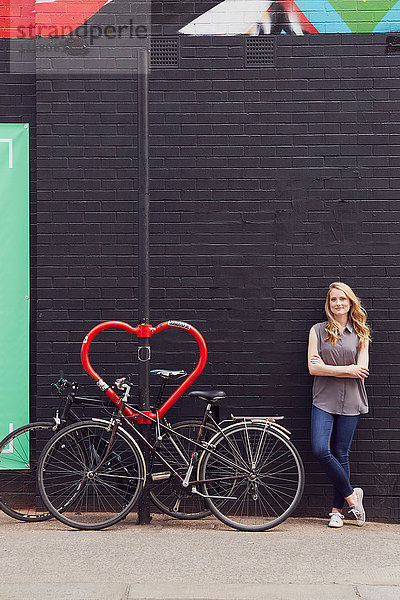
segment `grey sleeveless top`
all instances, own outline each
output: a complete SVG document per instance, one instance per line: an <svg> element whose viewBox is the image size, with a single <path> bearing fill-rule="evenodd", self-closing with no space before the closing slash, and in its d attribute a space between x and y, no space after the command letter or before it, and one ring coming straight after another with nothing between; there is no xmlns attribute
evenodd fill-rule
<svg viewBox="0 0 400 600"><path fill-rule="evenodd" d="M328 376L315 376L313 386L313 405L329 413L350 416L368 413L368 401L366 393L364 380L360 379ZM318 341L318 352L325 364L337 366L345 366L357 363L359 352L359 339L352 325L348 323L335 345L325 341L326 333L325 328L327 321L313 325Z"/></svg>

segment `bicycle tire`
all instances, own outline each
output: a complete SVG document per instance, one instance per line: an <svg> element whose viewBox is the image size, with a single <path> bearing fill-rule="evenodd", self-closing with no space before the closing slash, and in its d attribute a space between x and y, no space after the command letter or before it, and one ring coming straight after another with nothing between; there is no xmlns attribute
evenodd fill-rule
<svg viewBox="0 0 400 600"><path fill-rule="evenodd" d="M205 506L204 500L201 496L193 494L190 487L185 489L179 480L171 472L166 479L152 481L152 476L159 472L164 472L168 475L165 465L154 456L150 478L150 497L154 505L165 514L183 520L197 520L211 515L211 510ZM160 453L181 476L185 475L195 445L184 439L167 432L162 435L163 440ZM188 420L171 425L172 429L191 439L196 440L202 421ZM204 440L208 441L218 430L206 424Z"/></svg>
<svg viewBox="0 0 400 600"><path fill-rule="evenodd" d="M268 424L244 421L227 427L210 440L211 452L204 450L199 465L199 479L203 481L202 490L206 497L206 504L217 518L231 527L246 531L264 531L280 524L293 513L301 498L304 487L304 467L298 451L290 440Z"/></svg>
<svg viewBox="0 0 400 600"><path fill-rule="evenodd" d="M112 432L108 424L93 420L79 422L64 429L54 436L44 448L38 464L38 485L44 503L53 516L63 523L77 529L90 530L102 529L113 525L128 515L141 495L145 483L146 469L143 455L136 441L122 428L118 429L107 459L96 473L96 467L101 464L109 445Z"/></svg>
<svg viewBox="0 0 400 600"><path fill-rule="evenodd" d="M54 421L29 423L16 429L0 441L0 476L1 480L0 501L0 509L10 517L26 522L43 521L53 518L52 514L47 510L42 501L37 486L37 464L41 451L55 432L54 427Z"/></svg>

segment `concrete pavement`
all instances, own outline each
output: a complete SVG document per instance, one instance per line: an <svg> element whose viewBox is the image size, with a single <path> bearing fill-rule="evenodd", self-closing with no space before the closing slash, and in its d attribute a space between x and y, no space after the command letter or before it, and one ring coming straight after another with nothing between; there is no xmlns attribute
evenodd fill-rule
<svg viewBox="0 0 400 600"><path fill-rule="evenodd" d="M357 600L400 600L400 524L368 523L360 529L351 519L346 519L344 527L338 530L328 529L326 520L305 518L288 520L275 529L261 533L236 532L211 518L196 522L178 521L162 515L155 515L149 526L136 526L136 515L132 514L122 523L104 531L84 532L71 529L54 520L35 524L18 522L0 513L0 600L146 600Z"/></svg>

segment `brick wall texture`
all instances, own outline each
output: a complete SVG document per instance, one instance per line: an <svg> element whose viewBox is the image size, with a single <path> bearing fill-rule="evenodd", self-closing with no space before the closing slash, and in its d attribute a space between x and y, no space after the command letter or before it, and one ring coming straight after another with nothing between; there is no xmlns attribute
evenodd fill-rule
<svg viewBox="0 0 400 600"><path fill-rule="evenodd" d="M151 324L173 318L190 322L203 333L209 348L209 361L196 386L227 391L227 399L221 406L221 414L282 414L305 463L307 483L299 514L322 516L330 505L330 490L323 472L311 454L309 436L312 379L305 368L309 326L324 319L323 308L327 286L336 279L349 283L362 299L372 325L371 374L367 382L371 412L361 419L352 450L352 482L365 488L368 515L378 519L399 520L400 425L398 364L400 333L400 224L398 202L400 183L399 83L400 66L397 54L385 55L385 34L276 36L274 65L245 68L243 37L180 37L179 67L153 69L150 78L151 230ZM80 344L87 331L101 320L116 319L137 324L137 75L82 74L24 76L0 74L1 121L34 121L32 188L32 416L46 416L54 403L49 386L61 369L80 382L87 393L98 393L79 365ZM110 383L113 376L137 372L136 343L125 334L106 333L93 346L92 361ZM197 348L183 331L154 337L152 367L193 369ZM197 413L202 408L185 396L174 410L176 418Z"/></svg>

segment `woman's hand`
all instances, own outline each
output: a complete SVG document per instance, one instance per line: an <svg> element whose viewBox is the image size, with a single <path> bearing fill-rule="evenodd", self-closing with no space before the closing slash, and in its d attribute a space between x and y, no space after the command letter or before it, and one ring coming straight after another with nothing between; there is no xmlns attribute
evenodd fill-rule
<svg viewBox="0 0 400 600"><path fill-rule="evenodd" d="M320 364L321 365L325 364L319 354L312 354L309 360L311 364L316 365Z"/></svg>
<svg viewBox="0 0 400 600"><path fill-rule="evenodd" d="M364 379L368 377L369 373L369 369L356 364L347 367L348 371L349 372L348 377L353 378Z"/></svg>

